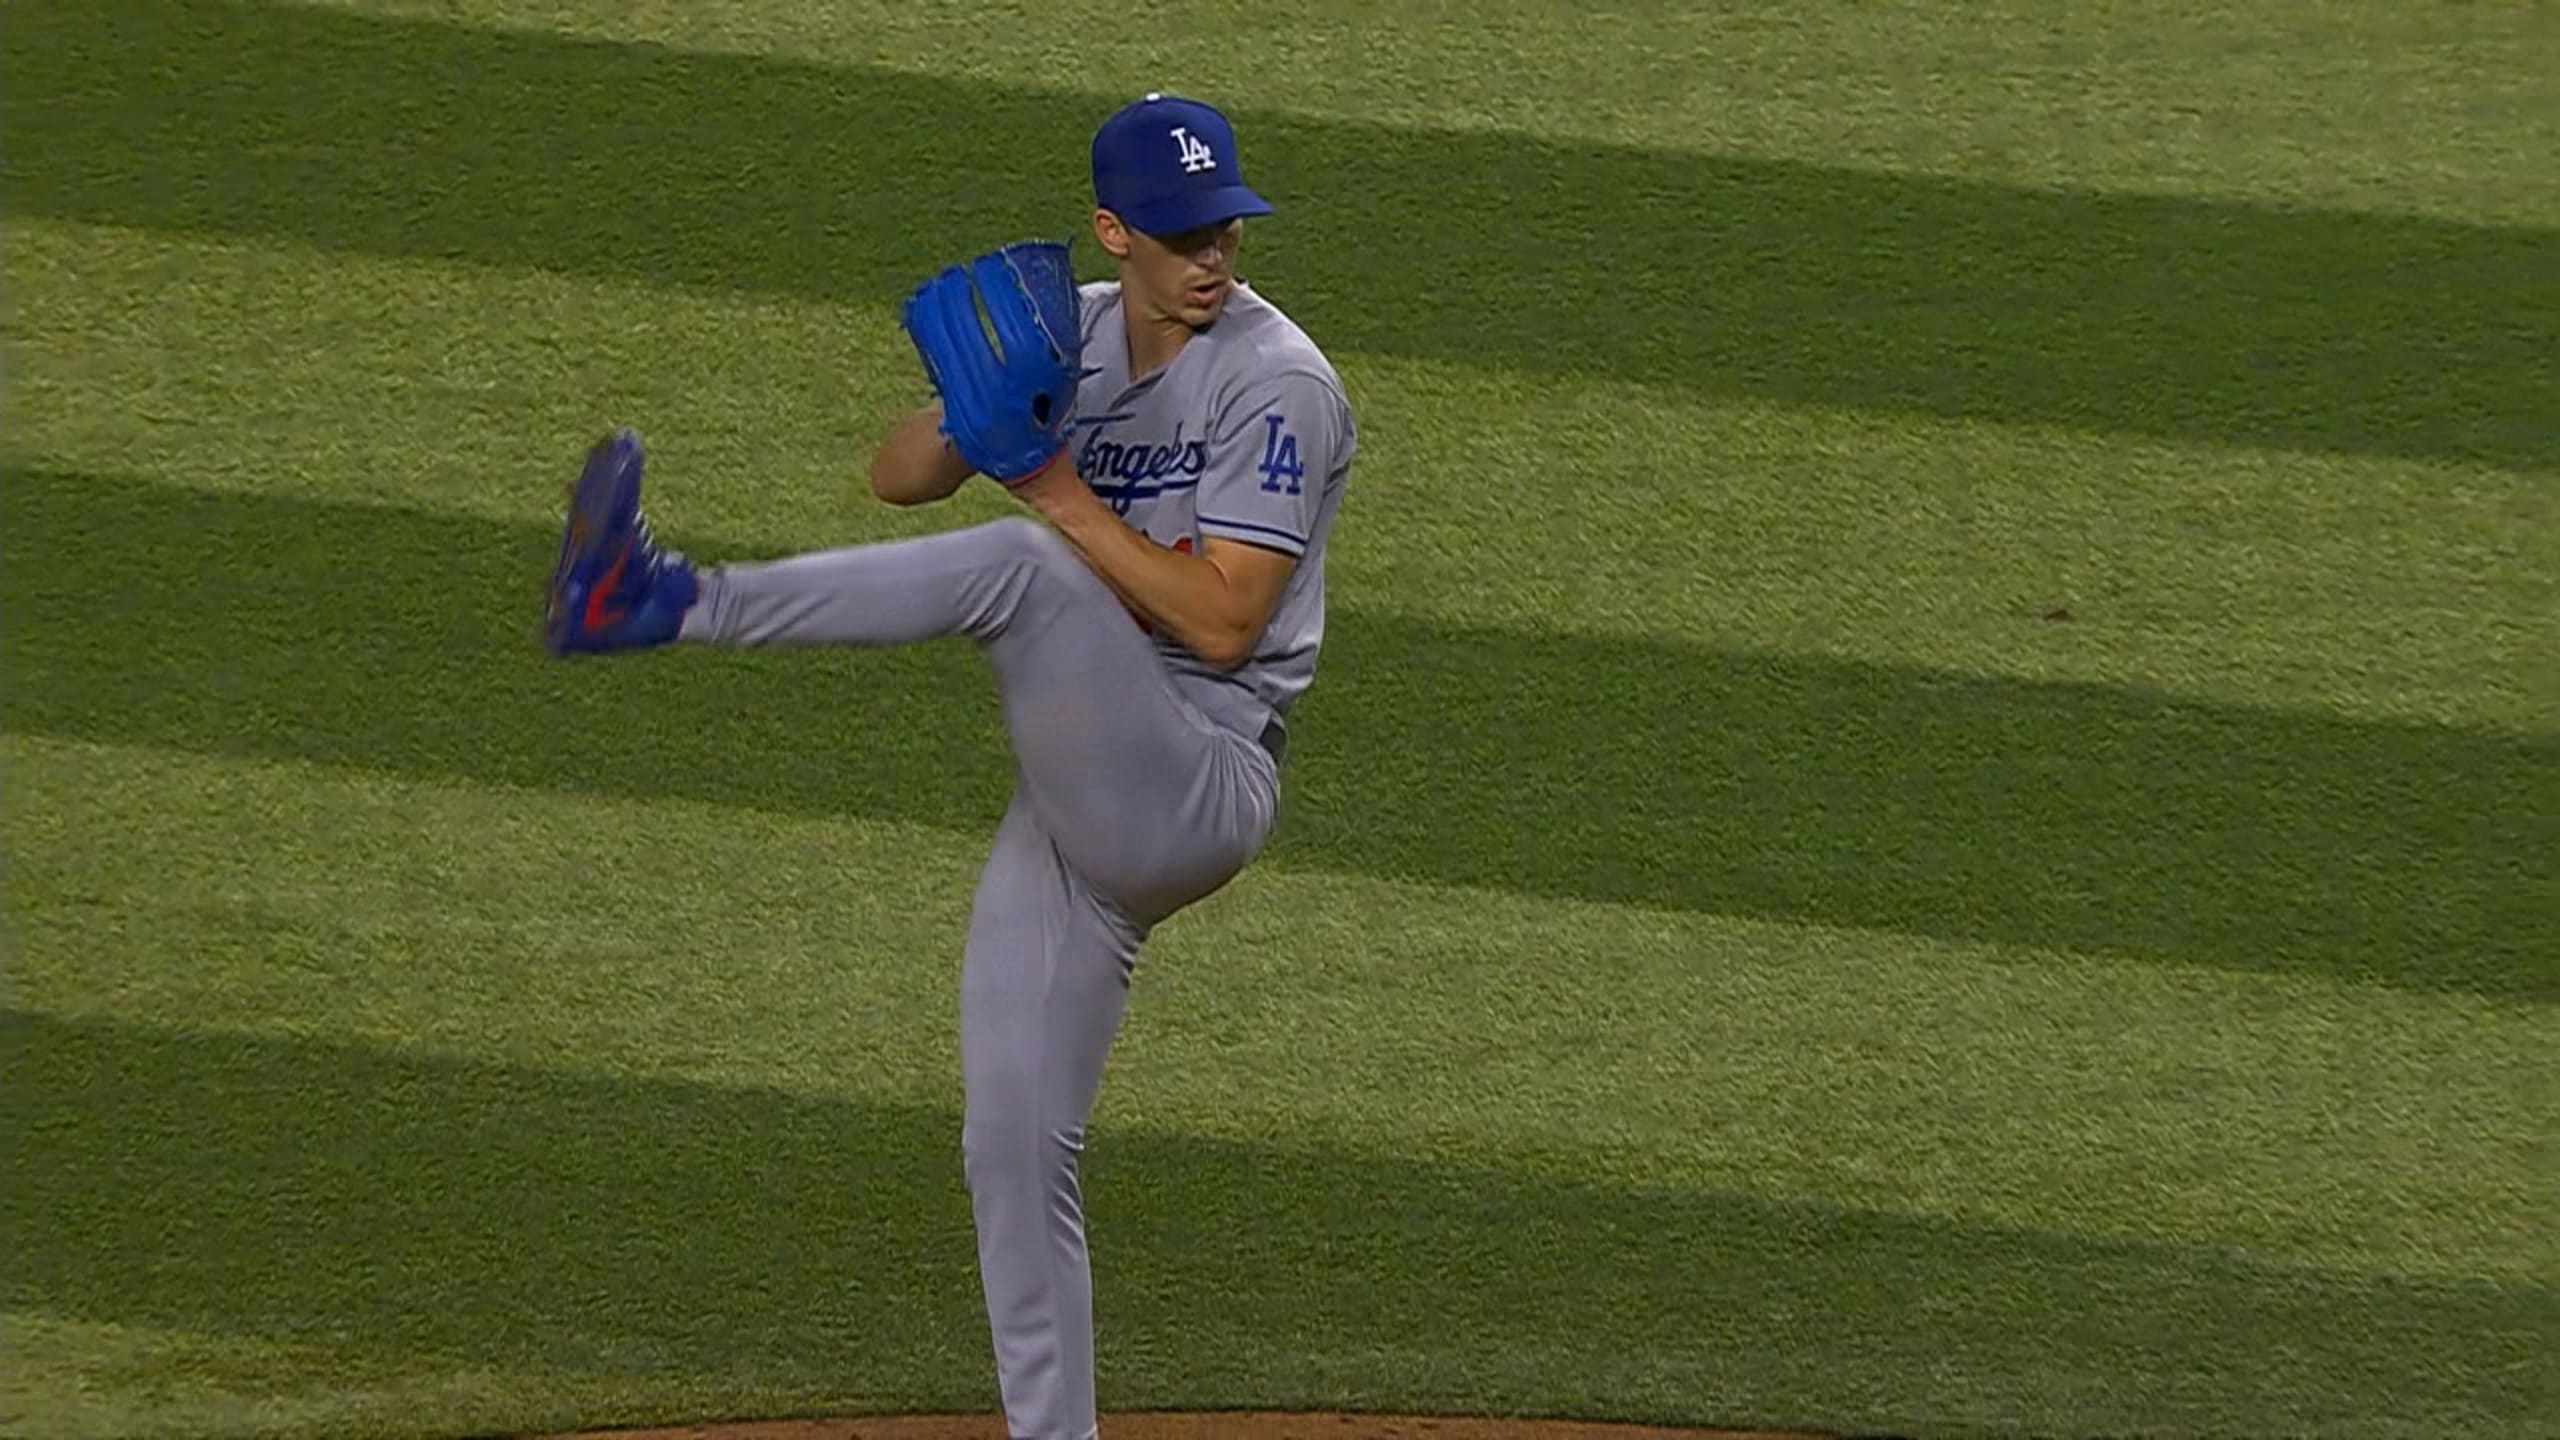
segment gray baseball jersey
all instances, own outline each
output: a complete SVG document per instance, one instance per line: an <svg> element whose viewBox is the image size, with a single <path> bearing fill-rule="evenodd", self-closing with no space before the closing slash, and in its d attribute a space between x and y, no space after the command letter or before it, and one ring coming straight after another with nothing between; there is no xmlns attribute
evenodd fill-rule
<svg viewBox="0 0 2560 1440"><path fill-rule="evenodd" d="M1313 680L1325 619L1324 551L1356 449L1356 431L1343 384L1315 343L1278 308L1239 280L1214 326L1190 339L1170 364L1132 384L1119 283L1107 280L1082 287L1084 355L1094 372L1082 382L1069 439L1077 472L1128 523L1162 545L1191 551L1211 537L1263 546L1300 559L1250 660L1233 673L1208 667L1167 637L1157 643L1180 688L1213 713L1235 714L1237 691L1282 717Z"/></svg>
<svg viewBox="0 0 2560 1440"><path fill-rule="evenodd" d="M818 644L875 647L966 637L989 659L1016 762L1016 789L978 880L961 970L959 1040L965 1094L961 1147L977 1232L984 1298L1009 1434L1023 1440L1091 1440L1097 1421L1092 1304L1077 1158L1140 945L1155 925L1227 883L1262 849L1278 819L1277 722L1311 683L1324 624L1323 549L1340 505L1355 439L1341 383L1308 338L1270 303L1239 285L1216 325L1190 339L1167 368L1131 384L1116 284L1083 289L1087 365L1069 440L1082 478L1132 525L1166 546L1195 549L1213 537L1254 543L1301 557L1248 663L1221 673L1146 628L1052 529L1022 516L922 537L705 569L680 637L690 644L747 647Z"/></svg>

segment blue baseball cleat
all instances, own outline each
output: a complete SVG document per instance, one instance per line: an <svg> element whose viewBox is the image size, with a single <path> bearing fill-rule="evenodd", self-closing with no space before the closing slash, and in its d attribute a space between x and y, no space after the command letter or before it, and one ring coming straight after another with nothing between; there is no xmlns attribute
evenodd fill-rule
<svg viewBox="0 0 2560 1440"><path fill-rule="evenodd" d="M583 472L572 489L562 545L548 588L544 630L545 645L554 656L664 645L676 638L685 613L699 593L693 568L683 555L656 545L638 503L645 453L637 435L625 428L605 436L590 449Z"/></svg>

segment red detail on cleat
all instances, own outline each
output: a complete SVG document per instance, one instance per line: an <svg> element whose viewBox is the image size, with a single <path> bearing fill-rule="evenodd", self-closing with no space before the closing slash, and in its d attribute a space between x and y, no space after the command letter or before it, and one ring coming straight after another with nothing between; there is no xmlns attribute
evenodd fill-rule
<svg viewBox="0 0 2560 1440"><path fill-rule="evenodd" d="M610 606L609 598L623 575L630 553L627 547L618 553L605 573L589 591L581 620L583 628L590 630L600 629L621 619L628 613L628 606Z"/></svg>

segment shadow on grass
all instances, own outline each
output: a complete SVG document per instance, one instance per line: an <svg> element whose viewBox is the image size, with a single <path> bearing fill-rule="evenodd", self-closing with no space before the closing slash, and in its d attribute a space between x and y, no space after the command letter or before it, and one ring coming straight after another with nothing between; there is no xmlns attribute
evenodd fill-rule
<svg viewBox="0 0 2560 1440"><path fill-rule="evenodd" d="M2254 1263L2221 1250L1935 1221L1711 1192L1635 1191L1462 1164L1103 1129L1087 1162L1112 1405L1371 1405L1442 1410L1539 1409L1643 1418L1876 1428L2008 1427L2038 1433L2514 1433L2533 1422L2532 1355L2560 1315L2547 1288L2364 1277ZM0 1102L7 1147L5 1305L12 1313L395 1348L477 1364L751 1381L823 1394L876 1393L923 1407L982 1408L991 1386L952 1111L422 1058L307 1040L213 1035L0 1011Z"/></svg>
<svg viewBox="0 0 2560 1440"><path fill-rule="evenodd" d="M1254 232L1251 275L1331 346L1563 374L1629 378L1791 401L2318 451L2468 459L2523 469L2560 466L2560 376L2547 359L2560 329L2560 236L2551 231L2228 202L2031 189L1759 160L1244 111L1237 116L1258 182L1283 208ZM427 256L889 304L938 266L1022 233L1075 231L1087 208L1085 136L1123 98L228 0L20 0L0 62L11 214L291 240L392 256Z"/></svg>
<svg viewBox="0 0 2560 1440"><path fill-rule="evenodd" d="M1904 667L1708 650L1670 643L1469 628L1336 608L1323 681L1297 716L1278 863L1532 894L1846 925L2548 1001L2559 996L2541 821L2560 803L2560 745L2495 734L2174 700L2098 686L1997 681ZM1 721L14 730L542 787L989 828L1011 778L987 671L960 641L887 652L663 653L561 664L539 654L533 634L556 531L445 514L191 490L148 482L16 468L0 471Z"/></svg>

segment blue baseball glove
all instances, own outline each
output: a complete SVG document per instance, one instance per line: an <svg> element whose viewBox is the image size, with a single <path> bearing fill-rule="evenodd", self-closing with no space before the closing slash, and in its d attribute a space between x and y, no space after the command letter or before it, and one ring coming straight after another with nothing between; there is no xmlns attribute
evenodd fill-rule
<svg viewBox="0 0 2560 1440"><path fill-rule="evenodd" d="M1019 481L1046 465L1063 448L1082 368L1080 306L1065 243L1023 240L947 268L920 285L904 304L901 320L943 405L941 432L972 467L1004 483Z"/></svg>

